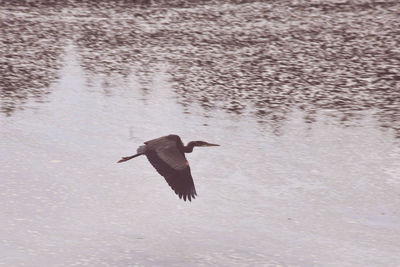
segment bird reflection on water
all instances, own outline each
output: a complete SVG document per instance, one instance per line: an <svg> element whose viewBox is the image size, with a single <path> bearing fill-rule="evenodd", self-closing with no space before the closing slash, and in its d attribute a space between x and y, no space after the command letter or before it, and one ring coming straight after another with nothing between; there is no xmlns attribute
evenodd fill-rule
<svg viewBox="0 0 400 267"><path fill-rule="evenodd" d="M137 154L130 156L121 158L118 163L124 162L141 155L146 155L148 159L153 166L165 179L170 186L181 199L182 197L184 201L194 199L197 194L191 173L189 164L185 156L185 153L191 153L195 146L201 147L214 146L220 146L217 144L213 144L202 141L191 141L185 147L179 136L170 134L172 135L165 136L145 142L143 143L146 145L140 146L137 150Z"/></svg>

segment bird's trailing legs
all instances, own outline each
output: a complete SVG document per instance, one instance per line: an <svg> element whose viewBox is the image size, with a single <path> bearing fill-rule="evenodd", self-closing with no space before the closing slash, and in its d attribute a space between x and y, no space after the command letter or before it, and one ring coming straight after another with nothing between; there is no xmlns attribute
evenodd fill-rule
<svg viewBox="0 0 400 267"><path fill-rule="evenodd" d="M127 161L138 156L143 155L140 153L136 154L131 156L123 157L116 163L119 163Z"/></svg>

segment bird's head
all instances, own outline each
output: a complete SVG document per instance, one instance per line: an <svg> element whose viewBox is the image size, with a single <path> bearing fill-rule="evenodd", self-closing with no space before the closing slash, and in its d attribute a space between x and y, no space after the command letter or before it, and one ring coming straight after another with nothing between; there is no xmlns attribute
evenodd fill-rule
<svg viewBox="0 0 400 267"><path fill-rule="evenodd" d="M202 147L215 146L219 146L218 144L214 144L203 141L193 141L189 143L192 143L193 146Z"/></svg>
<svg viewBox="0 0 400 267"><path fill-rule="evenodd" d="M201 141L190 141L186 147L184 147L184 152L186 153L190 153L192 152L194 147L201 147L216 146L220 146L217 144L212 144L207 142Z"/></svg>

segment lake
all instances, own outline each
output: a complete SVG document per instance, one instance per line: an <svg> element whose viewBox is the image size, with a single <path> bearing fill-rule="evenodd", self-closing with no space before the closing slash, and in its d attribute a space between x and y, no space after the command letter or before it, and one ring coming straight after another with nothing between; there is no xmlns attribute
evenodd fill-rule
<svg viewBox="0 0 400 267"><path fill-rule="evenodd" d="M396 1L279 1L82 1L6 1L0 4L0 161L0 266L400 266L400 3ZM169 134L179 134L184 142L199 140L220 144L220 147L196 148L193 153L187 154L198 195L191 203L180 200L143 156L122 164L115 163L123 156L133 155L142 142Z"/></svg>

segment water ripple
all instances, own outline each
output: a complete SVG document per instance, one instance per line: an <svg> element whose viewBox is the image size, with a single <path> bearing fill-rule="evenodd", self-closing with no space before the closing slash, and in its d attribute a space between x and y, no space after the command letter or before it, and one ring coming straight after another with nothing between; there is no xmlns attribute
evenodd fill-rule
<svg viewBox="0 0 400 267"><path fill-rule="evenodd" d="M206 110L221 109L234 114L249 114L262 123L281 123L294 108L304 110L304 121L311 123L315 120L315 113L333 110L339 124L359 120L360 112L372 110L383 128L392 128L400 138L400 23L399 16L400 4L396 1L377 3L366 1L326 1L322 3L310 3L306 1L282 1L278 3L247 1L223 3L219 1L175 1L169 4L150 1L134 1L129 4L110 1L61 4L51 5L45 1L35 7L25 4L13 5L14 1L6 1L0 8L1 35L0 39L1 111L10 116L16 108L21 108L28 97L41 100L50 91L49 86L58 79L64 46L68 40L74 42L78 49L80 63L89 77L102 79L105 84L110 82L110 77L118 76L124 78L133 73L138 77L143 90L147 90L151 85L155 73L160 72L159 65L164 64L180 103L191 113L192 103L197 103Z"/></svg>

